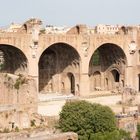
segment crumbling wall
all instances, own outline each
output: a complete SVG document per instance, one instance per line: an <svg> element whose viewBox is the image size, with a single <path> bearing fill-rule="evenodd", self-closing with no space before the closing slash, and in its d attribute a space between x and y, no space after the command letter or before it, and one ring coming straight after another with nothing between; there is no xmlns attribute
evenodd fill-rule
<svg viewBox="0 0 140 140"><path fill-rule="evenodd" d="M87 34L88 30L87 31L87 26L85 25L79 24L81 25L77 25L71 28L67 33L68 34L76 34L74 35L83 34Z"/></svg>
<svg viewBox="0 0 140 140"><path fill-rule="evenodd" d="M42 137L42 132L34 135L37 135L35 136L33 135L28 133L29 132L20 132L22 133L18 133L4 134L0 134L0 139L3 140L8 140L6 139L11 140L20 140L18 139L23 140L29 140L31 138L41 139L50 140L78 140L78 135L76 133L70 132L57 134L49 135L47 137L47 133L45 134L44 132Z"/></svg>
<svg viewBox="0 0 140 140"><path fill-rule="evenodd" d="M36 82L33 78L25 77L21 75L16 75L4 73L1 73L0 76L0 94L1 92L0 101L0 130L6 128L7 128L10 130L11 130L13 126L15 129L16 125L18 128L26 128L30 127L30 119L31 114L37 112L37 91Z"/></svg>
<svg viewBox="0 0 140 140"><path fill-rule="evenodd" d="M4 73L2 74L0 74L0 90L1 94L0 101L0 105L11 105L11 104L20 106L30 106L30 107L35 104L36 104L37 100L37 92L36 81L34 79L27 77L25 77L21 75L16 75Z"/></svg>

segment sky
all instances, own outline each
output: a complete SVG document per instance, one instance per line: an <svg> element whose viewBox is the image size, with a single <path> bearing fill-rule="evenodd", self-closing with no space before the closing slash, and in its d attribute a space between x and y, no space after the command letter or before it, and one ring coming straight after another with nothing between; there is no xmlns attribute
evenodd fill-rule
<svg viewBox="0 0 140 140"><path fill-rule="evenodd" d="M1 4L0 13L0 26L2 27L7 26L13 22L16 23L23 23L29 19L30 18L35 18L35 17L40 19L43 21L44 25L65 26L73 26L77 24L86 24L89 26L94 26L98 24L120 24L135 25L140 24L140 0L0 0Z"/></svg>

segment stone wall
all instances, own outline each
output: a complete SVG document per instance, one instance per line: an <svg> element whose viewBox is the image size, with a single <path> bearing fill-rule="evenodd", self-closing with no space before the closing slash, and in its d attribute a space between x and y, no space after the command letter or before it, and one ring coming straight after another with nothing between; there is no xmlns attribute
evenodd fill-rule
<svg viewBox="0 0 140 140"><path fill-rule="evenodd" d="M29 133L25 131L25 132L16 133L12 133L6 134L8 133L2 134L0 134L0 139L3 140L8 140L6 139L11 140L20 140L18 139L23 140L29 140L36 139L40 140L38 139L42 140L40 139L51 140L78 140L78 136L77 134L72 132L62 133L58 134L48 135L47 132L38 132L34 134L29 134Z"/></svg>
<svg viewBox="0 0 140 140"><path fill-rule="evenodd" d="M1 73L0 76L0 86L1 92L0 105L18 105L18 107L25 106L22 108L26 108L27 106L31 106L30 107L35 105L37 101L37 97L36 90L37 92L36 82L33 78L26 76L20 75L16 75L5 73Z"/></svg>
<svg viewBox="0 0 140 140"><path fill-rule="evenodd" d="M11 129L12 127L12 122L14 125L14 127L25 128L30 127L30 120L29 116L37 111L37 94L36 82L33 78L21 76L22 75L17 75L2 73L0 75L0 91L1 95L0 102L0 130L6 128Z"/></svg>

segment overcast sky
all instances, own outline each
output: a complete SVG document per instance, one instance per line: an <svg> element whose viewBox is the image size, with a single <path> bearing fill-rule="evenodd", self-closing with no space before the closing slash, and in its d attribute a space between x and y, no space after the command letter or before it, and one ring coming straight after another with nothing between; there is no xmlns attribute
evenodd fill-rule
<svg viewBox="0 0 140 140"><path fill-rule="evenodd" d="M32 17L36 17L41 19L44 23L44 25L48 24L62 26L60 25L72 26L78 24L86 24L92 26L93 26L100 23L105 24L140 24L140 0L0 0L0 6L1 4L0 13L0 26L6 26L10 24L11 22L20 23L24 22L28 19Z"/></svg>

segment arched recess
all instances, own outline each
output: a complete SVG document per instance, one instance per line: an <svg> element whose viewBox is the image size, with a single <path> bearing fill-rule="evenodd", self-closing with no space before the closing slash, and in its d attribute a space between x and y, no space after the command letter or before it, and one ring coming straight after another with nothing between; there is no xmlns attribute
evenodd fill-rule
<svg viewBox="0 0 140 140"><path fill-rule="evenodd" d="M91 91L100 90L101 88L101 73L98 71L94 72L90 77L90 87Z"/></svg>
<svg viewBox="0 0 140 140"><path fill-rule="evenodd" d="M9 73L18 75L19 74L27 75L28 73L28 61L24 53L19 49L14 46L10 45L2 44L0 44L0 72Z"/></svg>
<svg viewBox="0 0 140 140"><path fill-rule="evenodd" d="M119 82L120 80L120 76L119 72L115 69L111 71L113 77L112 81L113 79L113 82Z"/></svg>
<svg viewBox="0 0 140 140"><path fill-rule="evenodd" d="M121 82L120 79L120 74L118 70L114 69L109 72L111 73L109 78L110 80L110 87L111 85L110 89L114 89L119 86L119 82Z"/></svg>
<svg viewBox="0 0 140 140"><path fill-rule="evenodd" d="M90 60L89 65L89 75L90 77L95 73L93 72L100 71L98 72L102 73L101 78L102 79L101 84L101 90L113 90L113 85L111 88L110 83L114 82L111 80L112 72L114 73L116 71L112 71L110 70L117 69L119 73L119 78L117 76L118 76L118 74L117 72L115 77L119 79L114 79L117 81L119 80L119 82L122 81L126 82L125 81L125 70L127 63L126 55L125 54L123 50L118 45L109 43L107 43L98 47L94 52ZM90 81L91 81L92 78L90 78Z"/></svg>
<svg viewBox="0 0 140 140"><path fill-rule="evenodd" d="M71 93L75 95L75 78L73 74L71 73L67 73L67 77L65 79L65 84L66 82L65 87L65 92L67 93Z"/></svg>
<svg viewBox="0 0 140 140"><path fill-rule="evenodd" d="M76 77L74 77L77 84L79 84L80 66L80 57L77 51L71 46L67 44L63 43L55 43L47 48L42 54L39 60L39 91L42 93L62 93L66 94L68 90L67 87L67 83L68 81L64 78L68 77L67 73L71 73Z"/></svg>

